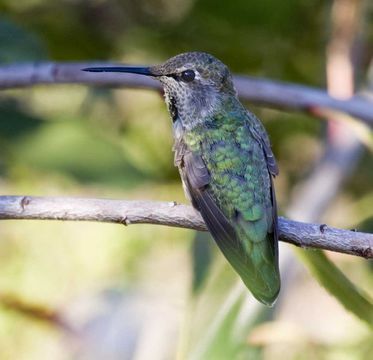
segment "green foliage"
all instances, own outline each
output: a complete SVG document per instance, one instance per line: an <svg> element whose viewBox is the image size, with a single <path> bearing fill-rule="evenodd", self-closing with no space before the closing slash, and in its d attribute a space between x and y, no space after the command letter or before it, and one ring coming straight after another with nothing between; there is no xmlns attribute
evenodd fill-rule
<svg viewBox="0 0 373 360"><path fill-rule="evenodd" d="M208 276L199 290L190 301L187 323L182 334L179 352L181 358L198 360L207 359L225 359L229 358L242 359L259 359L263 350L259 347L252 346L247 342L247 337L257 324L268 319L271 312L269 308L257 303L245 289L243 284L237 282L236 275L227 263L223 263L223 258L220 253L217 260L208 268ZM213 253L216 254L216 248Z"/></svg>
<svg viewBox="0 0 373 360"><path fill-rule="evenodd" d="M0 63L9 63L19 61L34 61L41 60L46 58L46 50L42 42L38 37L38 36L26 29L17 25L13 22L2 17L0 20Z"/></svg>
<svg viewBox="0 0 373 360"><path fill-rule="evenodd" d="M212 262L212 252L214 245L212 241L211 236L207 233L201 232L197 232L193 240L192 250L191 252L193 268L193 273L192 288L194 293L197 294L199 290L203 289L206 280L209 273L210 266Z"/></svg>
<svg viewBox="0 0 373 360"><path fill-rule="evenodd" d="M371 327L373 328L373 302L367 295L362 293L325 255L321 250L297 250L298 255L307 265L313 275L325 289L331 293L344 307L365 322Z"/></svg>

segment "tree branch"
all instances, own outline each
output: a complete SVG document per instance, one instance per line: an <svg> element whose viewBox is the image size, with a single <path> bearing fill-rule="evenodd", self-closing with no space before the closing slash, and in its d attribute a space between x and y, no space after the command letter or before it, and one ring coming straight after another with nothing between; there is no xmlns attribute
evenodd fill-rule
<svg viewBox="0 0 373 360"><path fill-rule="evenodd" d="M67 220L82 221L92 221L125 224L123 225L138 224L151 224L164 225L206 231L206 227L200 215L190 206L178 204L171 202L147 201L133 201L98 199L66 198L32 197L26 196L0 196L0 220L9 219ZM373 234L364 233L333 228L323 225L305 223L294 221L280 217L279 220L280 240L302 247L319 248L373 259Z"/></svg>
<svg viewBox="0 0 373 360"><path fill-rule="evenodd" d="M322 118L324 109L331 109L348 114L361 120L373 127L373 109L372 102L361 96L354 96L346 100L335 99L322 90L305 86L244 76L235 76L234 80L238 93L242 99L276 108L305 111ZM59 63L48 62L44 63L29 63L0 66L0 89L6 89L44 84L75 83L98 86L123 86L135 88L147 88L161 90L160 84L153 79L131 74L91 73L80 71L85 67L108 65L115 65L108 63L89 62L83 63Z"/></svg>

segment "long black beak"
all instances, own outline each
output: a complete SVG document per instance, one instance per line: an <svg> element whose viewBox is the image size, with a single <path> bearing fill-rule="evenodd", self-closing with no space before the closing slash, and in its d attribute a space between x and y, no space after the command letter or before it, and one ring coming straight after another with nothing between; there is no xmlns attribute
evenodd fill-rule
<svg viewBox="0 0 373 360"><path fill-rule="evenodd" d="M151 72L149 67L144 67L124 66L113 67L107 66L109 67L90 67L82 69L83 71L92 72L113 72L130 73L143 75L150 76L157 76L157 75Z"/></svg>

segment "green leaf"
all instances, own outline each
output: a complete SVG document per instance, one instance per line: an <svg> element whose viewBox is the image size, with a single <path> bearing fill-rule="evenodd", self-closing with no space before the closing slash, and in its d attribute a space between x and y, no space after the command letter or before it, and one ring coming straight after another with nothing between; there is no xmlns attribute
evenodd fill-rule
<svg viewBox="0 0 373 360"><path fill-rule="evenodd" d="M310 250L296 249L297 254L308 267L311 272L321 285L343 305L347 309L363 321L373 328L373 304L366 294L364 294L328 259L323 251L319 250Z"/></svg>
<svg viewBox="0 0 373 360"><path fill-rule="evenodd" d="M269 308L256 301L239 280L236 274L220 253L215 248L215 256L209 267L207 276L197 291L193 293L186 322L181 333L178 354L178 358L196 360L245 359L257 359L261 358L262 347L248 344L248 335L257 325L270 319L273 314L273 308Z"/></svg>
<svg viewBox="0 0 373 360"><path fill-rule="evenodd" d="M206 279L209 272L212 260L213 243L209 233L203 232L196 232L193 241L191 252L192 261L193 269L193 273L192 288L193 294L197 294L199 290L203 289L204 283Z"/></svg>

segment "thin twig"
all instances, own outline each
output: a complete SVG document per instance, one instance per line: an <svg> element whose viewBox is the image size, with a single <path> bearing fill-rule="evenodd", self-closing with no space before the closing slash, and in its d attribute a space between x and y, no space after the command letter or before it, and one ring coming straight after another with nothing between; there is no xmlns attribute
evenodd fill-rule
<svg viewBox="0 0 373 360"><path fill-rule="evenodd" d="M235 76L234 80L238 93L242 99L276 108L305 111L319 117L323 115L323 109L331 109L348 114L362 120L373 127L373 109L372 102L361 96L355 96L345 100L333 98L324 91L319 89L300 85L244 76ZM48 62L44 63L34 63L16 64L5 66L0 66L0 89L6 89L31 86L39 84L46 84L75 83L98 86L142 88L161 90L159 83L153 79L131 74L91 73L81 71L82 68L94 66L116 65L112 63L87 62L83 63L61 63Z"/></svg>
<svg viewBox="0 0 373 360"><path fill-rule="evenodd" d="M65 321L63 314L57 310L51 309L43 305L29 302L14 295L0 293L0 304L4 307L28 318L32 320L40 321L46 324L51 325L69 334L74 335L75 332L73 328L66 319Z"/></svg>
<svg viewBox="0 0 373 360"><path fill-rule="evenodd" d="M98 199L66 198L34 197L24 196L0 196L0 219L23 219L56 220L91 221L117 223L126 225L135 224L154 224L185 228L203 231L207 230L201 216L190 206L178 204L171 202L141 201L133 201ZM298 222L283 218L279 218L280 240L286 242L303 247L318 248L355 255L367 258L373 258L373 234L364 233L333 228L323 225Z"/></svg>

